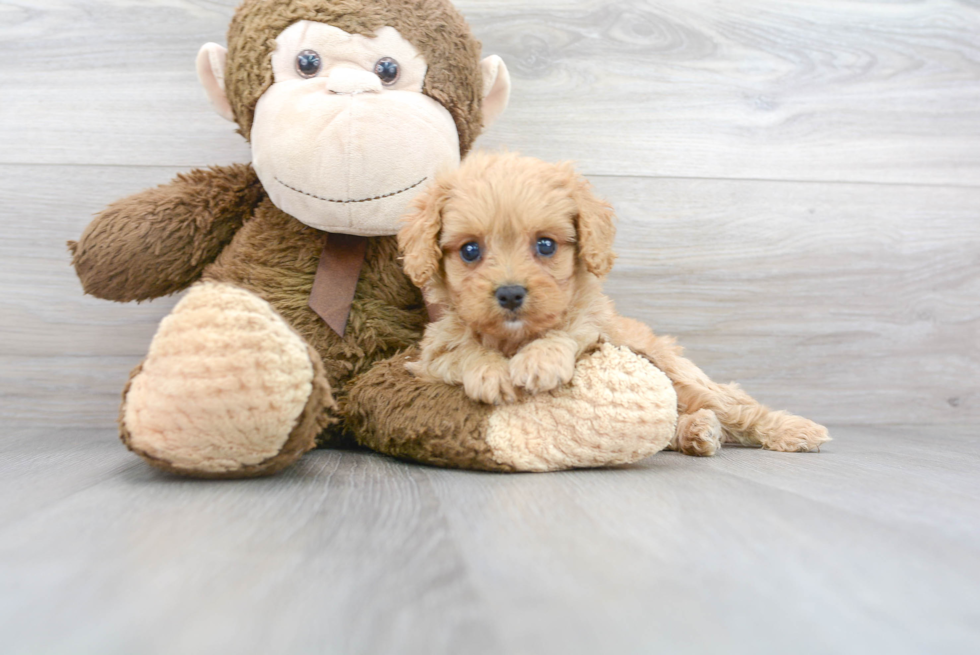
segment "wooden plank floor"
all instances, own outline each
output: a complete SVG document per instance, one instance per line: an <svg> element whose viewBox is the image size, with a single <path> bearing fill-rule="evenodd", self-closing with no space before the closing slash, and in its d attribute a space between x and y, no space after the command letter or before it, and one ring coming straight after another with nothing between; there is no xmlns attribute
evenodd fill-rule
<svg viewBox="0 0 980 655"><path fill-rule="evenodd" d="M980 218L980 4L964 0L821 2L817 0L457 0L486 53L504 57L515 85L509 110L478 142L553 160L574 159L618 211L620 259L606 287L622 311L677 337L713 378L739 381L761 401L838 426L821 454L786 455L730 447L711 460L662 453L625 469L503 476L427 469L366 453L316 452L275 479L223 483L180 480L154 472L122 448L113 429L121 387L176 298L123 307L83 296L64 248L105 204L196 166L249 161L248 145L210 109L195 79L193 60L202 42L223 41L235 0L3 0L0 9L0 654L273 653L980 653Z"/></svg>
<svg viewBox="0 0 980 655"><path fill-rule="evenodd" d="M110 430L18 430L0 436L0 650L5 653L452 653L968 653L980 648L980 447L975 429L839 428L820 454L790 455L732 447L707 460L663 452L631 467L555 474L497 475L423 468L367 453L318 451L276 478L237 482L185 481L154 471L122 449Z"/></svg>

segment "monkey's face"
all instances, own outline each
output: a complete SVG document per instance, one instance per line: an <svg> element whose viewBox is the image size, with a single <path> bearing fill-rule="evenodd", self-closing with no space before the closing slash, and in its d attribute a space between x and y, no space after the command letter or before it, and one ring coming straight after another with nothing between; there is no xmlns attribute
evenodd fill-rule
<svg viewBox="0 0 980 655"><path fill-rule="evenodd" d="M272 59L274 82L257 103L251 133L253 165L273 204L304 223L324 231L370 236L396 233L409 201L421 190L439 169L459 166L459 140L453 117L440 103L421 93L428 65L417 49L391 26L378 29L374 38L352 34L323 23L301 20L279 33Z"/></svg>

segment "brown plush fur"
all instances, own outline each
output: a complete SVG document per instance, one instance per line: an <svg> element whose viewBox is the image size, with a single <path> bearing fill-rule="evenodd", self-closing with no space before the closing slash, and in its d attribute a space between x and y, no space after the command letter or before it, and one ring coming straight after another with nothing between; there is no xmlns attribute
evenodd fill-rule
<svg viewBox="0 0 980 655"><path fill-rule="evenodd" d="M396 237L369 238L362 273L357 285L345 336L341 339L307 304L325 235L285 214L266 199L259 206L254 215L212 265L205 269L202 279L233 284L253 292L267 301L316 351L322 359L328 381L342 410L346 401L346 384L380 360L385 359L418 342L427 319L421 292L411 283L398 264ZM350 439L342 439L342 425L321 437L322 444L349 445Z"/></svg>
<svg viewBox="0 0 980 655"><path fill-rule="evenodd" d="M255 186L247 185L248 193L227 184L228 168L216 168L179 177L170 185L163 185L117 202L96 218L73 248L76 269L87 293L116 301L141 300L177 291L200 279L231 283L251 291L269 302L320 355L330 387L342 409L347 382L376 363L419 341L427 318L421 293L409 280L398 265L396 237L369 238L365 263L357 287L345 336L342 340L307 305L325 235L278 210ZM352 445L352 439L340 425L320 436L321 445ZM237 207L247 207L252 215L235 215L226 207L247 196ZM216 175L216 184L210 197L201 178ZM209 202L224 212L202 210ZM206 231L221 218L215 233ZM193 207L202 213L195 223ZM134 221L134 216L146 216L150 220ZM230 167L236 173L251 167ZM184 261L175 255L183 251ZM238 231L226 236L237 225Z"/></svg>
<svg viewBox="0 0 980 655"><path fill-rule="evenodd" d="M494 471L513 471L514 467L498 462L485 439L488 418L492 410L490 406L472 402L459 387L421 382L406 371L405 362L418 357L417 349L412 350L377 364L352 384L347 409L348 426L357 433L362 444L379 452L436 466Z"/></svg>
<svg viewBox="0 0 980 655"><path fill-rule="evenodd" d="M69 242L72 261L86 293L118 302L141 301L178 292L199 279L203 270L229 243L264 195L262 187L251 165L232 165L182 173L171 182L117 201L101 212L84 231L78 242Z"/></svg>
<svg viewBox="0 0 980 655"><path fill-rule="evenodd" d="M117 301L143 300L177 292L202 279L236 284L266 300L316 351L315 366L322 367L325 386L318 383L301 423L312 413L315 426L326 427L335 413L345 416L348 384L377 363L420 341L427 315L421 295L400 269L394 237L370 238L344 338L338 337L307 305L324 235L280 211L269 200L250 165L237 165L192 171L165 185L119 200L96 217L77 242L69 242L74 264L86 293ZM270 58L279 31L299 20L323 21L352 33L368 35L386 24L394 27L420 50L429 64L423 91L444 105L456 122L462 154L466 152L481 130L482 79L479 65L480 45L449 0L245 0L236 12L229 31L226 90L241 133L248 139L256 103L272 81ZM342 421L318 436L319 445L352 445L354 436ZM274 461L242 471L243 475L267 474L289 463L276 457ZM303 449L289 447L291 462Z"/></svg>
<svg viewBox="0 0 980 655"><path fill-rule="evenodd" d="M472 35L466 22L448 0L343 0L329 3L304 0L245 0L236 12L229 30L227 67L225 83L232 109L242 134L249 137L256 104L273 80L269 59L275 46L274 39L283 29L300 20L325 22L349 33L373 36L374 31L384 26L392 26L419 50L428 63L423 92L442 104L454 118L459 136L461 153L465 155L481 130L482 78L479 65L481 45Z"/></svg>
<svg viewBox="0 0 980 655"><path fill-rule="evenodd" d="M514 402L517 388L533 393L551 390L571 380L577 359L599 340L624 345L649 357L674 383L684 418L680 423L675 446L689 454L710 455L720 443L723 428L732 439L777 450L810 450L828 439L825 428L802 418L765 409L734 385L717 385L683 356L672 339L657 337L645 325L616 315L612 302L601 292L599 278L611 270L614 230L612 209L593 195L588 184L567 164L551 164L513 154L474 153L455 171L445 173L415 200L416 210L399 236L407 272L416 284L425 285L429 300L443 304L445 315L426 329L420 360L409 365L423 379L463 385L469 397L489 403ZM494 294L498 288L516 285L526 288L524 303L515 310L502 308ZM479 261L465 262L459 253L462 245L474 241L483 253ZM544 236L558 244L553 256L543 256L535 251L535 243Z"/></svg>

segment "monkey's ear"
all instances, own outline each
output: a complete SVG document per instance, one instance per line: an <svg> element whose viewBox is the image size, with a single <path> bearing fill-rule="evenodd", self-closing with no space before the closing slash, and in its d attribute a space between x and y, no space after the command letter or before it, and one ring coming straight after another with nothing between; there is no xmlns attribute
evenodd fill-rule
<svg viewBox="0 0 980 655"><path fill-rule="evenodd" d="M198 77L212 105L219 115L228 120L234 122L234 115L225 91L224 75L227 49L218 44L209 42L202 46L197 55L196 66Z"/></svg>
<svg viewBox="0 0 980 655"><path fill-rule="evenodd" d="M509 73L503 60L498 55L492 55L481 60L481 70L483 81L482 124L484 128L488 128L499 116L506 109L509 99L511 83Z"/></svg>
<svg viewBox="0 0 980 655"><path fill-rule="evenodd" d="M448 198L449 190L447 186L436 180L413 200L413 211L404 218L404 226L399 232L397 238L399 248L403 255L403 269L415 285L421 288L431 281L438 271L442 255L439 239L442 223L442 211Z"/></svg>
<svg viewBox="0 0 980 655"><path fill-rule="evenodd" d="M592 190L591 185L586 179L575 172L571 164L566 164L562 166L569 176L568 181L571 195L577 206L578 210L576 225L578 252L588 271L601 278L608 274L612 268L616 256L612 249L615 237L615 215L611 205L597 197Z"/></svg>

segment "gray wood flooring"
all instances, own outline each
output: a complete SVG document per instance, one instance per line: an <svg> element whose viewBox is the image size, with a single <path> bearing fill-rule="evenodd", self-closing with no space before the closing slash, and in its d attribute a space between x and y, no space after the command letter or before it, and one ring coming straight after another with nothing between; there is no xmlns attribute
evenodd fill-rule
<svg viewBox="0 0 980 655"><path fill-rule="evenodd" d="M420 653L975 653L980 646L980 447L975 430L839 428L820 454L791 455L731 447L709 460L663 452L630 467L540 475L499 475L430 469L366 453L319 451L277 478L226 483L180 480L152 470L127 454L108 430L17 430L0 436L0 651L7 653Z"/></svg>

